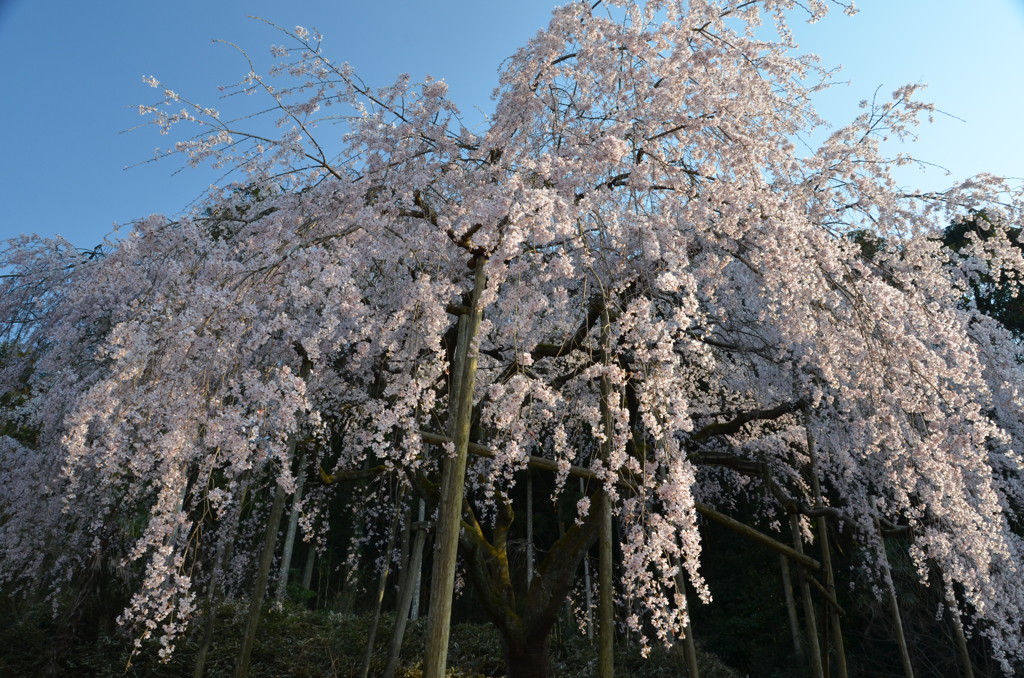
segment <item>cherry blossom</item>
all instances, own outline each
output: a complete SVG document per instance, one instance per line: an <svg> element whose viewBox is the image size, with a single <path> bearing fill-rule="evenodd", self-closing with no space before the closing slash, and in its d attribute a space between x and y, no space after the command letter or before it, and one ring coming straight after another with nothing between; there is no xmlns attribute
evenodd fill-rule
<svg viewBox="0 0 1024 678"><path fill-rule="evenodd" d="M905 137L930 110L908 86L873 104L805 156L795 143L820 124L809 97L828 77L813 58L795 55L788 21L820 18L831 5L780 0L616 0L560 6L546 28L504 63L493 116L483 132L466 130L443 81L399 81L376 90L321 53L318 35L296 27L270 75L248 74L240 87L269 99L279 130L256 132L168 89L164 103L139 109L164 133L192 130L173 152L237 170L237 181L176 221L150 216L101 256L83 256L66 243L27 239L10 242L3 261L4 390L24 393L4 415L30 433L0 442L0 584L62 581L97 557L137 570L136 592L122 619L169 643L183 630L210 578L217 544L235 538L234 511L244 492L294 491L296 474L343 473L371 461L407 484L434 477L446 449L425 444L422 432L446 434L453 331L479 265L485 272L473 436L491 455L474 457L466 491L481 519L494 518L532 457L552 461L561 489L573 469L587 469L611 498L623 545L619 596L631 607L630 626L670 643L688 621L677 572L707 601L715 595L702 580L699 504L728 513L738 497L759 498L763 515L777 521L787 510L828 509L867 543L879 544L878 524L910 529L919 571L940 570L950 605L990 646L1008 674L1024 659L1022 543L1008 520L1021 512L1022 370L1014 337L967 301L970 276L995 275L1014 283L1024 270L1017 242L1024 196L1018 186L984 175L937 194L901 188L891 171L912 158L883 156L881 137ZM993 234L954 255L939 242L946 225L984 210ZM288 441L299 435L321 442L298 469ZM579 527L595 509L593 494L577 501ZM238 553L238 568L252 567L253 554ZM879 245L869 252L858 237L866 233Z"/></svg>

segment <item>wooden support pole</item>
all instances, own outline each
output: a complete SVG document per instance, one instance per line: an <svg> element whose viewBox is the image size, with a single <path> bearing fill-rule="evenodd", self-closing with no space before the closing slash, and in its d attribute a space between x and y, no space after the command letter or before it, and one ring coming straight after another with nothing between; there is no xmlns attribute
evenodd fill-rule
<svg viewBox="0 0 1024 678"><path fill-rule="evenodd" d="M399 491L389 530L388 540L384 556L384 561L378 584L376 595L374 611L368 633L367 646L360 678L368 678L376 637L380 619L384 595L386 590L386 585L390 569L391 558L397 535L399 523L401 516L401 508L404 498L405 487L403 486Z"/></svg>
<svg viewBox="0 0 1024 678"><path fill-rule="evenodd" d="M588 555L584 555L583 563L584 567L584 577L587 632L588 641L592 646L594 638L593 590L590 560ZM584 485L583 479L579 477L579 486L581 494L585 496Z"/></svg>
<svg viewBox="0 0 1024 678"><path fill-rule="evenodd" d="M780 565L781 575L791 634L793 642L795 655L803 663L805 655L800 632L798 616L795 602L789 565L787 558L780 553L778 557Z"/></svg>
<svg viewBox="0 0 1024 678"><path fill-rule="evenodd" d="M831 635L835 653L837 678L848 678L848 673L845 654L845 646L840 619L839 607L837 603L827 605L826 618ZM822 515L816 519L822 566L825 576L825 585L829 601L836 602L836 593L834 575L831 560L830 542L826 517ZM804 413L804 421L809 459L809 475L816 508L824 507L823 496L817 472L817 447L810 426L810 416L805 408Z"/></svg>
<svg viewBox="0 0 1024 678"><path fill-rule="evenodd" d="M281 605L285 597L298 526L299 511L302 499L306 474L305 464L306 460L306 455L302 453L297 468L296 488L292 500L292 504L279 571L275 599L276 605Z"/></svg>
<svg viewBox="0 0 1024 678"><path fill-rule="evenodd" d="M422 582L422 557L428 530L426 526L425 507L425 501L421 498L418 502L418 528L415 546L418 552L418 558L413 561L418 565L413 570L411 574L414 577L413 582L412 599L410 606L409 619L412 621L418 620L421 602Z"/></svg>
<svg viewBox="0 0 1024 678"><path fill-rule="evenodd" d="M235 667L234 678L246 678L257 631L262 611L263 602L277 541L277 535L281 521L287 493L281 485L275 482L275 493L270 515L268 519L258 566L255 584L250 605L250 609L243 637L241 649ZM299 437L297 432L292 434L288 443L287 460L291 460L294 456L298 445ZM308 378L312 367L308 358L303 358L299 376L305 382Z"/></svg>
<svg viewBox="0 0 1024 678"><path fill-rule="evenodd" d="M675 585L687 608L687 621L682 636L677 638L673 646L675 648L681 647L689 678L699 678L699 669L696 650L692 628L692 619L689 614L685 574L678 560L673 556L672 563L678 570L675 576Z"/></svg>
<svg viewBox="0 0 1024 678"><path fill-rule="evenodd" d="M527 589L532 582L534 574L534 562L535 556L533 531L534 527L533 496L533 478L531 473L527 470L526 489L526 576Z"/></svg>
<svg viewBox="0 0 1024 678"><path fill-rule="evenodd" d="M802 546L798 548L793 548L781 543L769 536L745 524L715 510L699 502L695 502L697 512L707 518L741 535L751 539L785 556L806 568L817 570L821 570L821 563L803 553ZM791 516L794 520L797 516Z"/></svg>
<svg viewBox="0 0 1024 678"><path fill-rule="evenodd" d="M446 460L438 511L438 524L432 580L424 673L424 678L443 678L446 666L456 562L463 496L463 487L469 442L478 351L473 341L481 320L480 300L485 284L485 260L481 257L476 259L473 291L464 331L460 333L456 354L458 391L454 424L450 433L455 444L455 456Z"/></svg>
<svg viewBox="0 0 1024 678"><path fill-rule="evenodd" d="M412 515L410 510L407 515L406 532L414 530L415 534L410 548L408 533L403 539L403 550L407 551L403 559L403 571L400 575L399 598L396 608L395 624L392 635L388 661L383 673L382 678L393 678L397 669L408 620L410 619L414 596L418 591L422 558L426 536L426 526L420 521L413 525L407 524L412 522Z"/></svg>
<svg viewBox="0 0 1024 678"><path fill-rule="evenodd" d="M614 678L614 607L612 497L607 486L603 486L601 491L604 495L600 507L601 512L599 534L599 678ZM611 408L612 391L610 379L603 373L600 379L600 405L604 438L601 448L601 459L607 464L611 454L614 435L614 425ZM602 348L606 348L610 330L608 313L606 307L602 312Z"/></svg>
<svg viewBox="0 0 1024 678"><path fill-rule="evenodd" d="M317 557L316 548L312 542L308 544L306 560L302 580L302 587L305 592L311 589L312 578L316 557Z"/></svg>
<svg viewBox="0 0 1024 678"><path fill-rule="evenodd" d="M914 673L904 632L900 610L894 582L891 576L891 569L885 549L885 542L877 518L875 523L878 530L880 551L879 555L882 567L883 580L886 590L895 629L895 634L905 678L914 678Z"/></svg>
<svg viewBox="0 0 1024 678"><path fill-rule="evenodd" d="M599 678L614 678L614 591L612 565L612 512L606 489L601 491L606 495L600 506L601 516L599 539Z"/></svg>
<svg viewBox="0 0 1024 678"><path fill-rule="evenodd" d="M953 629L954 638L957 648L962 670L964 673L964 678L974 678L974 673L960 615L959 611L955 608L949 611L950 618Z"/></svg>
<svg viewBox="0 0 1024 678"><path fill-rule="evenodd" d="M246 678L262 610L264 596L275 549L278 529L280 525L287 493L281 485L277 484L270 515L267 522L251 600L249 613L243 636L241 650L235 667L234 678Z"/></svg>
<svg viewBox="0 0 1024 678"><path fill-rule="evenodd" d="M208 601L209 609L204 625L204 630L196 656L192 678L203 678L210 647L212 643L218 616L218 609L223 598L223 586L233 554L234 546L248 485L248 473L244 473L240 484L242 488L238 493L229 518L222 529L231 533L230 537L223 537L219 540L216 557L214 561L215 570L212 574Z"/></svg>
<svg viewBox="0 0 1024 678"><path fill-rule="evenodd" d="M813 601L811 597L808 576L803 572L802 567L798 563L797 572L805 616L805 622L808 645L808 660L813 678L824 678L820 647L818 639L817 624ZM794 548L802 554L802 537L800 533L799 520L796 515L790 515L790 524Z"/></svg>

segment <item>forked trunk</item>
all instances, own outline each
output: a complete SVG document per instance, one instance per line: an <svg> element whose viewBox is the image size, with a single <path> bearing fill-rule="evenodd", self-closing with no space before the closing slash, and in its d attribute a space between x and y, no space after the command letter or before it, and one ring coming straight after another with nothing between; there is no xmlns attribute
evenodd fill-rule
<svg viewBox="0 0 1024 678"><path fill-rule="evenodd" d="M466 563L466 573L478 596L482 606L501 635L505 654L506 667L510 678L545 677L549 675L548 638L571 587L582 559L597 540L600 514L606 503L604 492L599 490L592 495L592 508L587 517L573 526L547 550L525 595L517 596L512 583L506 548L508 531L514 515L508 505L500 506L494 529L494 543L489 542L466 502L460 538Z"/></svg>

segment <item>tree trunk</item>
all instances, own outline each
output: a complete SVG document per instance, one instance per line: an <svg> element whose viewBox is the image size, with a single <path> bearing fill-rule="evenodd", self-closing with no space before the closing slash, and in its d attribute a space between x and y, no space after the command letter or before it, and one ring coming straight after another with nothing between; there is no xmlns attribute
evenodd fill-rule
<svg viewBox="0 0 1024 678"><path fill-rule="evenodd" d="M452 382L458 384L456 416L451 434L455 444L455 457L445 460L442 492L437 510L438 522L427 634L426 653L424 663L424 678L443 678L447 659L451 612L463 497L463 488L470 433L478 350L472 343L481 321L480 299L485 283L485 260L477 257L476 261L473 291L465 324L461 326L456 353L456 378Z"/></svg>
<svg viewBox="0 0 1024 678"><path fill-rule="evenodd" d="M580 524L573 524L547 551L537 567L534 578L525 596L517 596L511 580L507 554L507 533L513 517L510 510L499 511L494 529L494 543L487 541L467 502L460 540L467 567L466 573L483 610L501 634L509 676L546 675L535 671L547 666L546 652L542 663L535 654L547 647L547 640L568 595L582 559L597 540L602 508L606 502L603 491L599 490L592 495L592 511Z"/></svg>
<svg viewBox="0 0 1024 678"><path fill-rule="evenodd" d="M504 656L509 678L548 678L550 670L547 635L542 639L526 639L511 642L506 640L504 644Z"/></svg>

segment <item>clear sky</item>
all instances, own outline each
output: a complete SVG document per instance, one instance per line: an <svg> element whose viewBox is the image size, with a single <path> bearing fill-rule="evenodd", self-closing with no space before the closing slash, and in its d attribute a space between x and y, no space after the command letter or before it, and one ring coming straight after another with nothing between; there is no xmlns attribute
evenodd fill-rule
<svg viewBox="0 0 1024 678"><path fill-rule="evenodd" d="M148 127L121 134L142 121L132 106L154 101L154 91L140 82L143 75L153 75L186 97L216 107L219 85L237 81L247 69L238 54L211 39L231 40L261 56L271 44L283 42L273 29L245 17L255 14L285 26L317 27L325 36L325 53L335 61L350 61L368 84L383 86L405 71L418 80L427 74L446 79L453 98L471 120L489 109L501 61L545 24L554 0L290 0L179 0L170 4L127 0L0 0L0 125L4 138L0 160L0 240L25 232L61 234L83 248L96 245L115 225L156 212L176 215L220 176L212 170L183 169L175 159L123 169L151 158L154 149L171 141ZM931 190L981 171L1024 177L1024 0L860 0L861 13L851 18L836 12L822 23L797 29L801 46L822 56L825 65L843 65L840 84L821 99L820 112L838 124L853 118L857 102L911 81L930 85L922 96L956 118L940 116L936 124L923 128L912 152L951 171L901 175L901 181Z"/></svg>

